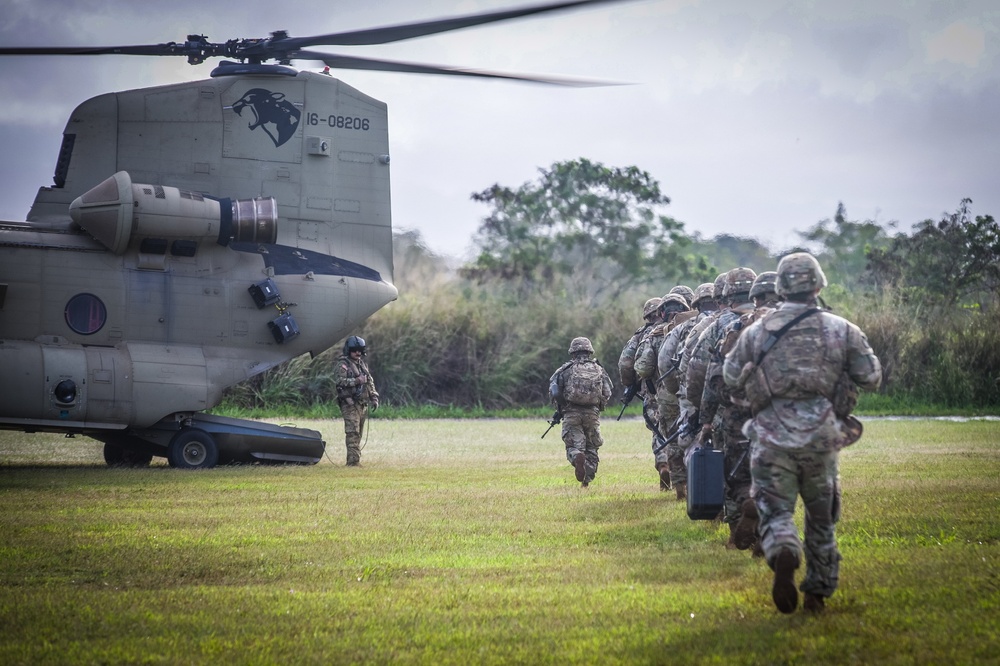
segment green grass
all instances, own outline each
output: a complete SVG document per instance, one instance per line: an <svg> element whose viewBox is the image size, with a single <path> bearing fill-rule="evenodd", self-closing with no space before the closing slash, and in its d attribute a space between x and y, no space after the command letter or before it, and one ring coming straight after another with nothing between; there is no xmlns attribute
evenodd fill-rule
<svg viewBox="0 0 1000 666"><path fill-rule="evenodd" d="M0 664L128 663L169 664L497 663L694 664L995 663L1000 644L1000 421L867 421L865 438L842 454L844 513L838 532L843 559L840 588L821 617L778 614L770 599L770 572L761 561L725 548L726 528L687 519L682 505L657 489L646 432L637 418L615 422L611 415L603 426L606 441L597 480L585 491L574 481L556 429L541 441L545 420L373 420L361 468L346 468L340 421L298 422L325 433L330 458L313 467L233 467L193 473L168 469L159 458L149 470L105 469L98 444L86 439L0 432Z"/></svg>

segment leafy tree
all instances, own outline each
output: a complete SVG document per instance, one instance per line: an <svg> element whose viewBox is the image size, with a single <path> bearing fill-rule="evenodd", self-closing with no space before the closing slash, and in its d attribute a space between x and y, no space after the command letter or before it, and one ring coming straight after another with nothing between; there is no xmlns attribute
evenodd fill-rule
<svg viewBox="0 0 1000 666"><path fill-rule="evenodd" d="M691 260L683 251L690 241L683 233L683 224L659 212L670 200L661 192L658 182L637 167L609 167L583 159L555 163L548 169L539 169L540 177L515 189L495 184L471 197L492 207L492 212L482 222L475 238L481 254L461 271L464 276L478 280L494 277L517 282L530 291L541 285L571 287L595 300L602 296L619 294L626 289L643 284L675 282L685 275Z"/></svg>
<svg viewBox="0 0 1000 666"><path fill-rule="evenodd" d="M873 250L886 247L889 243L890 239L885 229L874 221L848 221L844 203L839 203L833 220L825 219L804 232L797 232L803 240L822 246L816 254L830 282L849 288L857 284L866 267L869 253ZM891 228L896 223L890 223Z"/></svg>
<svg viewBox="0 0 1000 666"><path fill-rule="evenodd" d="M700 282L713 281L720 271L743 266L759 272L775 270L778 260L769 250L756 239L736 236L729 234L720 234L706 240L696 233L690 246L691 250L704 255L711 264L710 276L706 274Z"/></svg>
<svg viewBox="0 0 1000 666"><path fill-rule="evenodd" d="M939 221L927 220L917 225L912 236L898 234L886 248L875 248L870 252L867 269L870 278L878 288L899 287L911 302L917 301L946 310L960 304L997 305L1000 286L1000 229L992 216L976 216L973 220L969 207L972 200L964 199L955 213L946 215Z"/></svg>

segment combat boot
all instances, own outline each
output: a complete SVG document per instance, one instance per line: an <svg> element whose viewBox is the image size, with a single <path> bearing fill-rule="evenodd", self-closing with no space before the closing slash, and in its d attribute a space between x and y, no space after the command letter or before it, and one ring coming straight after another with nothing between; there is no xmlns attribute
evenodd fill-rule
<svg viewBox="0 0 1000 666"><path fill-rule="evenodd" d="M665 463L661 463L656 466L658 472L660 484L660 491L667 491L671 489L669 468Z"/></svg>
<svg viewBox="0 0 1000 666"><path fill-rule="evenodd" d="M574 458L575 477L577 481L583 483L586 487L586 458L584 453L580 452Z"/></svg>
<svg viewBox="0 0 1000 666"><path fill-rule="evenodd" d="M756 532L759 516L756 505L752 499L746 499L742 506L742 513L739 521L736 523L732 533L732 539L736 547L741 550L746 550L752 546L756 536Z"/></svg>
<svg viewBox="0 0 1000 666"><path fill-rule="evenodd" d="M686 489L686 484L677 484L675 487L677 501L681 501L686 500L687 496Z"/></svg>
<svg viewBox="0 0 1000 666"><path fill-rule="evenodd" d="M798 593L794 579L795 571L799 566L799 556L791 548L785 547L780 550L774 560L773 565L774 575L772 591L772 598L778 610L783 613L788 614L793 613L798 604Z"/></svg>
<svg viewBox="0 0 1000 666"><path fill-rule="evenodd" d="M804 593L803 609L808 612L817 614L822 613L825 609L825 602L824 597L811 593Z"/></svg>

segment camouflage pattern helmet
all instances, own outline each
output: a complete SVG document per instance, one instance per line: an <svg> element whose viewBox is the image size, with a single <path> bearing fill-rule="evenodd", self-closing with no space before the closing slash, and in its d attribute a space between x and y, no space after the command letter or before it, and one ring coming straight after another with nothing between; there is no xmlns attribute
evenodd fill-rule
<svg viewBox="0 0 1000 666"><path fill-rule="evenodd" d="M690 309L687 299L683 295L674 293L669 293L662 298L659 311L664 314L686 311Z"/></svg>
<svg viewBox="0 0 1000 666"><path fill-rule="evenodd" d="M752 269L744 267L739 267L733 269L726 273L726 278L723 290L723 297L728 298L741 293L748 294L756 278L756 274Z"/></svg>
<svg viewBox="0 0 1000 666"><path fill-rule="evenodd" d="M662 299L658 297L653 297L646 301L643 307L643 319L647 318L654 314L661 304Z"/></svg>
<svg viewBox="0 0 1000 666"><path fill-rule="evenodd" d="M694 290L686 285L679 285L672 288L668 293L681 295L685 300L689 307L692 303L694 298Z"/></svg>
<svg viewBox="0 0 1000 666"><path fill-rule="evenodd" d="M720 301L724 295L725 283L728 271L718 275L714 282L714 286L713 295L716 301Z"/></svg>
<svg viewBox="0 0 1000 666"><path fill-rule="evenodd" d="M364 339L359 336L353 335L347 338L344 345L343 352L345 355L355 351L361 351L362 355L366 355L366 344Z"/></svg>
<svg viewBox="0 0 1000 666"><path fill-rule="evenodd" d="M694 295L692 301L691 306L694 307L703 300L710 300L714 299L714 283L702 283L694 291Z"/></svg>
<svg viewBox="0 0 1000 666"><path fill-rule="evenodd" d="M757 276L750 290L750 298L753 299L767 294L776 292L777 272L773 271L766 271Z"/></svg>
<svg viewBox="0 0 1000 666"><path fill-rule="evenodd" d="M594 353L594 349L590 340L586 337L577 337L572 340L568 350L570 354L585 352L592 354Z"/></svg>
<svg viewBox="0 0 1000 666"><path fill-rule="evenodd" d="M776 287L776 293L780 296L818 291L827 286L827 280L816 258L807 252L797 252L786 256L781 259L777 268L778 277Z"/></svg>

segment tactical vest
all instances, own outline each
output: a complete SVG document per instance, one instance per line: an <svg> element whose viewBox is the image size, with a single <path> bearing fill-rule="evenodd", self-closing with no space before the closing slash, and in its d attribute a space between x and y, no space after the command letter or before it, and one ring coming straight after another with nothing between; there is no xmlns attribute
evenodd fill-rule
<svg viewBox="0 0 1000 666"><path fill-rule="evenodd" d="M846 349L849 324L841 318L831 314L822 312L803 318L767 351L749 377L745 389L754 414L767 406L775 398L797 400L823 396L830 400L839 416L844 417L856 406L857 390L846 371ZM754 353L759 356L768 337L781 327L772 321L779 310L764 316L760 333L754 345Z"/></svg>

